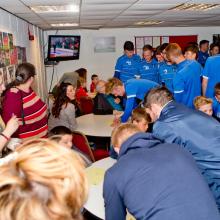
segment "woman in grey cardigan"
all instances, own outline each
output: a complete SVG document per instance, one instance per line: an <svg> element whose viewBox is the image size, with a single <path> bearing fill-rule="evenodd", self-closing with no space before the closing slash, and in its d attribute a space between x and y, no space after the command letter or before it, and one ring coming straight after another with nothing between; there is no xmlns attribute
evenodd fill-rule
<svg viewBox="0 0 220 220"><path fill-rule="evenodd" d="M58 94L54 101L48 123L49 129L50 130L57 126L64 126L68 128L72 131L76 129L77 125L76 119L75 116L75 108L74 104L70 103L75 99L75 91L76 89L72 84L68 83L61 83L58 90Z"/></svg>

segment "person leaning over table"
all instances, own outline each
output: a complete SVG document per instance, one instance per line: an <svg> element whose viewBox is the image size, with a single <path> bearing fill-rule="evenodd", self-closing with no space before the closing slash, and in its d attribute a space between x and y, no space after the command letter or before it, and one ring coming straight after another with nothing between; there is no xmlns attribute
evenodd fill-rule
<svg viewBox="0 0 220 220"><path fill-rule="evenodd" d="M138 103L139 102L143 100L146 93L151 89L159 85L155 82L149 80L143 79L131 79L124 83L118 79L116 78L112 78L110 79L109 79L106 85L106 92L107 94L111 94L117 97L118 96L122 97L126 99L125 103L125 107L124 114L120 117L121 122L126 122L129 118L131 115L133 109L137 107Z"/></svg>
<svg viewBox="0 0 220 220"><path fill-rule="evenodd" d="M192 157L187 151L174 144L164 143L159 140L154 138L151 134L142 132L133 124L122 124L112 132L112 143L115 150L118 154L117 162L109 169L105 173L103 189L103 194L105 206L105 220L126 220L126 210L135 217L136 220L219 220L220 216L213 197L206 182L205 182Z"/></svg>
<svg viewBox="0 0 220 220"><path fill-rule="evenodd" d="M145 96L143 104L147 111L149 112L154 123L153 128L153 136L167 143L175 143L189 151L195 160L202 174L206 180L216 200L219 209L220 211L220 152L219 148L220 144L220 125L217 120L204 113L187 107L174 101L173 96L169 90L164 87L159 88L154 88Z"/></svg>

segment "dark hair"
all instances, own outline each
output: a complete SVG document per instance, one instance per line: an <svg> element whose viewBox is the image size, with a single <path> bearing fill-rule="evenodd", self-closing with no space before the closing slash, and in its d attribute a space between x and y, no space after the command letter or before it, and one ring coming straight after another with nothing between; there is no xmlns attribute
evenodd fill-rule
<svg viewBox="0 0 220 220"><path fill-rule="evenodd" d="M164 106L166 104L170 101L173 100L173 96L171 92L164 86L162 86L151 89L145 96L143 104L145 106L143 107L150 108L151 104L159 104L160 106Z"/></svg>
<svg viewBox="0 0 220 220"><path fill-rule="evenodd" d="M208 43L210 42L207 40L201 40L199 43L199 47L201 47L201 45Z"/></svg>
<svg viewBox="0 0 220 220"><path fill-rule="evenodd" d="M194 45L190 45L185 48L185 52L190 51L196 54L198 54L199 50L198 46Z"/></svg>
<svg viewBox="0 0 220 220"><path fill-rule="evenodd" d="M19 64L16 70L15 75L15 80L8 86L9 88L14 86L18 86L27 82L30 78L35 76L36 74L35 68L33 64L29 63L21 63L23 64Z"/></svg>
<svg viewBox="0 0 220 220"><path fill-rule="evenodd" d="M134 122L134 121L139 122L143 119L149 124L152 121L149 113L146 112L145 108L141 107L139 107L135 108L132 112L131 121Z"/></svg>
<svg viewBox="0 0 220 220"><path fill-rule="evenodd" d="M164 43L160 46L160 50L161 52L166 49L166 47L170 44L168 43Z"/></svg>
<svg viewBox="0 0 220 220"><path fill-rule="evenodd" d="M148 44L143 46L143 51L151 50L150 51L152 52L153 51L153 47L150 45Z"/></svg>
<svg viewBox="0 0 220 220"><path fill-rule="evenodd" d="M83 68L80 68L74 71L77 72L79 76L80 77L85 78L83 79L87 80L87 69Z"/></svg>
<svg viewBox="0 0 220 220"><path fill-rule="evenodd" d="M61 83L59 87L58 88L58 92L53 105L52 110L52 115L56 118L58 118L63 105L66 104L66 105L72 101L66 96L67 88L69 86L73 86L72 84L68 83Z"/></svg>
<svg viewBox="0 0 220 220"><path fill-rule="evenodd" d="M133 51L134 50L134 46L133 42L129 41L126 41L124 44L124 50Z"/></svg>
<svg viewBox="0 0 220 220"><path fill-rule="evenodd" d="M211 43L213 44L210 44L210 50L213 50L214 47L218 47L219 49L219 45L215 43Z"/></svg>
<svg viewBox="0 0 220 220"><path fill-rule="evenodd" d="M91 77L91 81L92 80L97 77L99 76L97 74L93 74Z"/></svg>
<svg viewBox="0 0 220 220"><path fill-rule="evenodd" d="M68 128L64 126L58 126L54 127L54 128L50 130L50 133L53 135L59 135L72 134L71 130Z"/></svg>
<svg viewBox="0 0 220 220"><path fill-rule="evenodd" d="M215 92L215 96L217 94L220 94L220 82L216 84L214 88Z"/></svg>

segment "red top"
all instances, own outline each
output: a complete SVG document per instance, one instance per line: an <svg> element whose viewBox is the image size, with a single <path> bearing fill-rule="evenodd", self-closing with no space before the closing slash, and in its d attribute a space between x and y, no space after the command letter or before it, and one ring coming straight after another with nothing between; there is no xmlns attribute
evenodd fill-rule
<svg viewBox="0 0 220 220"><path fill-rule="evenodd" d="M85 89L85 87L84 89L81 85L76 91L76 100L79 104L80 102L80 98L83 97L88 97L88 95Z"/></svg>
<svg viewBox="0 0 220 220"><path fill-rule="evenodd" d="M91 93L95 92L96 86L93 81L90 86L90 92L93 92Z"/></svg>
<svg viewBox="0 0 220 220"><path fill-rule="evenodd" d="M20 125L17 131L13 135L13 137L16 137L27 140L27 139L40 138L46 137L48 132L47 119L47 107L45 103L40 99L32 89L27 93L16 88L12 88L6 92L3 102L3 111L2 118L6 124L14 113L19 119ZM23 126L22 111L22 101L23 103L23 116L25 124Z"/></svg>

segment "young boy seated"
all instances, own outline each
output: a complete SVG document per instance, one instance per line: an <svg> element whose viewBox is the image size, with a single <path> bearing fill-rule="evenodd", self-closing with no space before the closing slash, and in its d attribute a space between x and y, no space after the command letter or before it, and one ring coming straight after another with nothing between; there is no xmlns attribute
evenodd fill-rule
<svg viewBox="0 0 220 220"><path fill-rule="evenodd" d="M146 112L145 108L139 107L138 107L132 111L132 113L131 120L132 124L136 125L142 132L146 132L148 130L148 126L150 122L151 124L151 119L150 115Z"/></svg>
<svg viewBox="0 0 220 220"><path fill-rule="evenodd" d="M151 134L142 132L133 124L129 123L118 126L112 133L112 143L115 150L119 155L116 163L111 168L106 171L104 179L103 194L105 205L105 220L122 220L126 219L126 210L130 213L137 219L172 220L197 220L208 219L219 220L220 216L214 199L194 160L190 154L182 148L174 144L163 143L153 137Z"/></svg>
<svg viewBox="0 0 220 220"><path fill-rule="evenodd" d="M92 93L96 92L96 86L99 80L99 78L97 74L93 74L91 77L92 84L91 82L90 87L90 92Z"/></svg>
<svg viewBox="0 0 220 220"><path fill-rule="evenodd" d="M73 138L71 130L69 128L62 126L56 126L58 127L54 127L50 132L50 139L55 141L60 144L60 145L73 150L80 155L84 162L86 167L90 166L92 163L90 159L82 152L74 146L72 142L72 138Z"/></svg>
<svg viewBox="0 0 220 220"><path fill-rule="evenodd" d="M213 102L212 99L207 98L203 96L197 96L194 100L194 105L195 109L196 109L203 112L208 115L211 116L212 116L213 112L212 106Z"/></svg>
<svg viewBox="0 0 220 220"><path fill-rule="evenodd" d="M145 108L139 107L138 107L132 111L131 122L133 124L142 132L146 132L148 129L149 124L151 123L151 119L150 114L146 112ZM110 157L117 159L118 155L117 154L111 145L110 150Z"/></svg>
<svg viewBox="0 0 220 220"><path fill-rule="evenodd" d="M217 117L218 120L220 120L220 82L216 84L215 87L214 91L215 93L215 97L213 99L213 108L214 116Z"/></svg>

